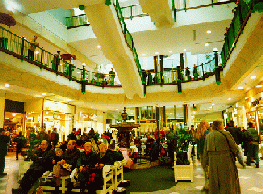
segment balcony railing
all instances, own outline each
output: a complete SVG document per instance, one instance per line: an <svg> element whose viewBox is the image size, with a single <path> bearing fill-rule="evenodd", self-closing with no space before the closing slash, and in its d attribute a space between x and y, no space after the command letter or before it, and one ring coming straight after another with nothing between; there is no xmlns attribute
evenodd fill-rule
<svg viewBox="0 0 263 194"><path fill-rule="evenodd" d="M91 24L88 21L88 19L86 15L87 14L82 14L78 16L66 17L66 25L68 29L77 27L82 26L88 26Z"/></svg>
<svg viewBox="0 0 263 194"><path fill-rule="evenodd" d="M22 60L24 60L35 65L62 76L66 77L70 80L81 82L85 82L86 85L91 85L100 86L104 87L110 85L114 85L119 87L121 86L117 84L113 81L116 74L106 74L95 72L88 71L84 68L79 68L75 66L68 61L60 59L58 61L53 54L47 51L40 47L36 46L34 49L33 55L31 56L28 51L31 47L31 43L23 37L21 37L7 30L0 26L0 50L12 55Z"/></svg>
<svg viewBox="0 0 263 194"><path fill-rule="evenodd" d="M234 49L239 37L242 33L247 22L252 13L256 11L262 12L263 10L263 2L260 0L251 0L249 1L239 0L238 6L234 9L234 17L230 25L230 26L225 34L225 43L224 43L222 48L221 55L223 67L225 67L227 61L230 57L231 53Z"/></svg>

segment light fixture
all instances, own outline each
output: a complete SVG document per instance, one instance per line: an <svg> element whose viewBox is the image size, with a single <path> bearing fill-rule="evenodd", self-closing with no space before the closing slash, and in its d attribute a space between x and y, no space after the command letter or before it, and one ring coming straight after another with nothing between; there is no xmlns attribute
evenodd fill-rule
<svg viewBox="0 0 263 194"><path fill-rule="evenodd" d="M80 74L82 72L76 72Z"/></svg>
<svg viewBox="0 0 263 194"><path fill-rule="evenodd" d="M35 51L35 54L38 54L39 52L40 51Z"/></svg>
<svg viewBox="0 0 263 194"><path fill-rule="evenodd" d="M228 98L228 100L231 100L231 98Z"/></svg>
<svg viewBox="0 0 263 194"><path fill-rule="evenodd" d="M42 93L42 96L45 96L46 94L47 93Z"/></svg>
<svg viewBox="0 0 263 194"><path fill-rule="evenodd" d="M86 64L84 63L82 63L82 66L86 66Z"/></svg>
<svg viewBox="0 0 263 194"><path fill-rule="evenodd" d="M172 51L169 51L169 53L172 53Z"/></svg>
<svg viewBox="0 0 263 194"><path fill-rule="evenodd" d="M209 45L209 43L205 43L205 46L208 47Z"/></svg>
<svg viewBox="0 0 263 194"><path fill-rule="evenodd" d="M15 117L16 115L16 113L12 113L12 116Z"/></svg>
<svg viewBox="0 0 263 194"><path fill-rule="evenodd" d="M72 100L70 99L65 100L68 102L69 102Z"/></svg>
<svg viewBox="0 0 263 194"><path fill-rule="evenodd" d="M258 85L255 87L259 88L263 86L262 85Z"/></svg>
<svg viewBox="0 0 263 194"><path fill-rule="evenodd" d="M159 55L159 52L155 52L156 55Z"/></svg>
<svg viewBox="0 0 263 194"><path fill-rule="evenodd" d="M241 86L239 86L238 89L243 89L243 87Z"/></svg>
<svg viewBox="0 0 263 194"><path fill-rule="evenodd" d="M196 114L195 110L194 112L193 110L193 114Z"/></svg>
<svg viewBox="0 0 263 194"><path fill-rule="evenodd" d="M117 108L116 110L118 110Z"/></svg>
<svg viewBox="0 0 263 194"><path fill-rule="evenodd" d="M245 97L245 99L248 99L250 97Z"/></svg>
<svg viewBox="0 0 263 194"><path fill-rule="evenodd" d="M214 104L213 102L212 106L216 105Z"/></svg>
<svg viewBox="0 0 263 194"><path fill-rule="evenodd" d="M251 76L251 79L255 79L257 77L255 76Z"/></svg>
<svg viewBox="0 0 263 194"><path fill-rule="evenodd" d="M183 50L186 51L186 49Z"/></svg>
<svg viewBox="0 0 263 194"><path fill-rule="evenodd" d="M213 48L213 52L218 52L218 50L215 46L215 48Z"/></svg>
<svg viewBox="0 0 263 194"><path fill-rule="evenodd" d="M97 48L100 49L101 47L102 46L98 45Z"/></svg>
<svg viewBox="0 0 263 194"><path fill-rule="evenodd" d="M142 56L146 56L146 54L142 54Z"/></svg>
<svg viewBox="0 0 263 194"><path fill-rule="evenodd" d="M207 30L207 34L211 34L211 30Z"/></svg>
<svg viewBox="0 0 263 194"><path fill-rule="evenodd" d="M9 87L10 85L7 83L5 83L5 87Z"/></svg>

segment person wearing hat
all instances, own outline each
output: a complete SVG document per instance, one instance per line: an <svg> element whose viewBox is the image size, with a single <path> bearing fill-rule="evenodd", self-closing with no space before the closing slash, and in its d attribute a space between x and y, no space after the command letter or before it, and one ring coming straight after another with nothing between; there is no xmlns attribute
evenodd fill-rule
<svg viewBox="0 0 263 194"><path fill-rule="evenodd" d="M52 62L52 69L57 72L58 72L58 68L60 64L60 60L62 59L60 55L60 51L56 51L58 52L54 54L54 58Z"/></svg>
<svg viewBox="0 0 263 194"><path fill-rule="evenodd" d="M2 128L0 128L0 176L3 175L7 175L7 173L4 173L5 165L5 157L7 154L7 144L9 143L10 139L10 137L6 135L5 134L5 130Z"/></svg>

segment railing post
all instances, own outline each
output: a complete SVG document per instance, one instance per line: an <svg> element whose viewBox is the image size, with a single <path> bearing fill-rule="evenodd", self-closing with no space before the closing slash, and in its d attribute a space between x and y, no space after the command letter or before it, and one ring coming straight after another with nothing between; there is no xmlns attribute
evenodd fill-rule
<svg viewBox="0 0 263 194"><path fill-rule="evenodd" d="M40 63L43 67L43 50L44 49L40 48L41 52L41 56Z"/></svg>
<svg viewBox="0 0 263 194"><path fill-rule="evenodd" d="M23 36L22 38L21 49L21 53L22 59L20 60L23 60L24 56L24 44L25 40Z"/></svg>
<svg viewBox="0 0 263 194"><path fill-rule="evenodd" d="M219 85L221 83L220 78L220 69L218 65L218 51L213 51L215 56L215 76L217 85Z"/></svg>
<svg viewBox="0 0 263 194"><path fill-rule="evenodd" d="M204 81L205 81L205 77L203 65L204 65L202 62L201 66L202 68L203 80Z"/></svg>
<svg viewBox="0 0 263 194"><path fill-rule="evenodd" d="M181 80L182 82L181 73L181 66L177 66L176 71L177 69L177 76L178 80L177 78L178 93L182 93Z"/></svg>

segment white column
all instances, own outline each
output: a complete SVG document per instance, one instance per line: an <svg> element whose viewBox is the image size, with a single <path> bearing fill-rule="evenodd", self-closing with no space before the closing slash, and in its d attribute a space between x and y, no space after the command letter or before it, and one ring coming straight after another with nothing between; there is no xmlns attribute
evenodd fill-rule
<svg viewBox="0 0 263 194"><path fill-rule="evenodd" d="M4 126L5 111L5 98L4 94L2 94L4 95L0 94L0 128L3 128Z"/></svg>
<svg viewBox="0 0 263 194"><path fill-rule="evenodd" d="M99 134L101 134L106 131L106 113L102 111L97 111L97 130Z"/></svg>

